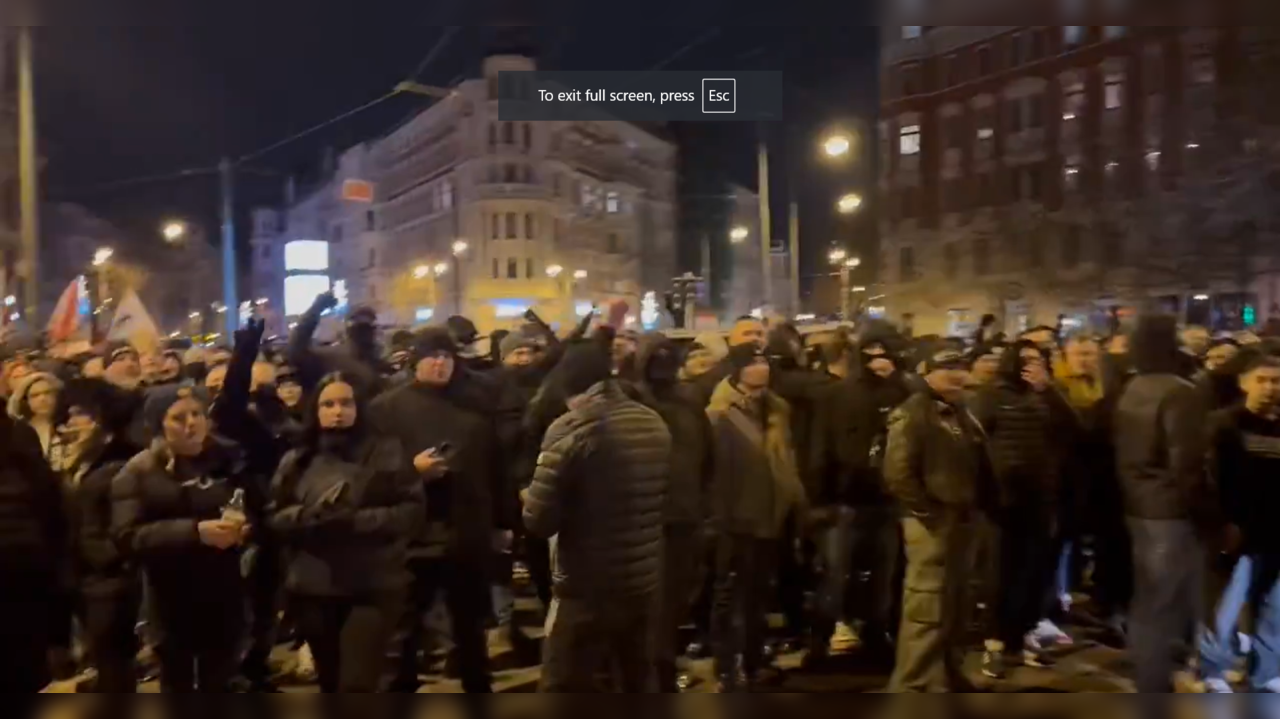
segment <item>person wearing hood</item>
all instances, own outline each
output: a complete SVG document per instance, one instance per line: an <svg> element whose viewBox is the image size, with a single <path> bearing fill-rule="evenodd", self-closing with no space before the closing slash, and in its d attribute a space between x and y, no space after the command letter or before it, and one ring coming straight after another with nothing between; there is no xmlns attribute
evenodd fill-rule
<svg viewBox="0 0 1280 719"><path fill-rule="evenodd" d="M887 489L883 472L890 414L911 396L901 366L901 337L890 325L879 324L866 329L851 354L855 358L849 376L834 387L830 405L830 446L835 456L836 512L833 523L819 540L826 570L818 601L818 620L814 628L809 662L822 662L831 647L845 648L856 640L848 617L849 596L853 557L864 557L869 583L852 595L862 599L859 616L865 623L861 636L864 653L877 662L891 667L895 609L901 598L901 587L897 587L901 546L898 509Z"/></svg>
<svg viewBox="0 0 1280 719"><path fill-rule="evenodd" d="M158 359L158 363L152 385L167 385L181 383L185 378L185 371L182 354L179 350L170 349L163 351Z"/></svg>
<svg viewBox="0 0 1280 719"><path fill-rule="evenodd" d="M1178 343L1177 320L1169 316L1142 317L1133 333L1131 351L1136 375L1127 385L1116 409L1114 432L1119 478L1133 546L1135 587L1130 628L1130 645L1137 669L1137 688L1140 693L1171 693L1175 664L1169 641L1184 636L1197 619L1205 556L1204 537L1219 530L1218 498L1207 480L1206 463L1208 410L1202 392L1179 374L1182 352Z"/></svg>
<svg viewBox="0 0 1280 719"><path fill-rule="evenodd" d="M244 609L249 598L241 572L242 549L254 525L260 526L265 498L258 492L264 481L250 474L240 447L211 433L207 401L201 389L169 386L151 393L144 410L147 425L155 438L152 445L131 459L112 482L112 534L124 557L144 572L151 608L150 625L157 631L162 693L223 693L235 675L248 628Z"/></svg>
<svg viewBox="0 0 1280 719"><path fill-rule="evenodd" d="M314 652L322 693L376 693L386 673L388 651L410 580L407 568L407 545L425 516L422 479L396 438L374 434L366 402L340 374L323 378L310 403L300 447L286 455L273 482L271 526L290 549L286 581L302 636ZM437 457L433 466L444 466Z"/></svg>
<svg viewBox="0 0 1280 719"><path fill-rule="evenodd" d="M959 658L968 606L965 594L977 523L990 498L990 470L982 427L963 404L969 375L965 355L950 344L940 343L925 353L919 368L927 388L915 394L890 415L883 471L887 488L904 510L903 529L907 563L896 667L888 690L892 693L945 693L964 690Z"/></svg>
<svg viewBox="0 0 1280 719"><path fill-rule="evenodd" d="M1006 651L1016 652L1026 666L1043 667L1049 664L1039 640L1033 633L1045 611L1044 598L1050 590L1055 568L1055 527L1057 523L1060 467L1054 445L1064 440L1057 423L1072 412L1051 382L1048 353L1027 339L1015 343L1002 358L996 382L980 390L969 406L985 432L1000 501L993 516L999 534L997 571L994 584L996 625L986 641L982 673L991 678L1004 679Z"/></svg>
<svg viewBox="0 0 1280 719"><path fill-rule="evenodd" d="M485 632L491 605L489 578L492 561L492 541L502 467L499 442L488 389L475 387L478 377L462 367L453 337L444 328L429 328L420 334L414 350L414 381L375 398L370 409L378 433L398 439L420 473L426 497L425 520L410 549L410 570L413 575L398 674L392 690L397 693L415 693L419 686L419 653L423 637L422 619L434 604L437 593L443 591L452 622L458 667L466 693L492 693Z"/></svg>
<svg viewBox="0 0 1280 719"><path fill-rule="evenodd" d="M64 421L62 432L66 439L66 467L62 477L71 528L72 570L79 597L78 607L86 641L88 658L98 675L94 687L98 693L134 693L136 689L135 657L138 649L135 628L138 618L141 589L136 572L127 565L111 534L111 496L113 480L139 449L106 423L101 410L111 390L102 380L80 379L70 382L61 395L59 415Z"/></svg>
<svg viewBox="0 0 1280 719"><path fill-rule="evenodd" d="M711 492L712 531L716 533L716 580L712 625L717 674L723 692L736 692L754 685L761 670L771 584L776 568L778 547L789 517L807 515L807 500L791 436L791 410L785 401L771 390L771 368L761 347L752 340L735 346L728 355L733 370L717 387L706 410L711 421L715 468ZM737 659L740 655L748 686L740 687Z"/></svg>
<svg viewBox="0 0 1280 719"><path fill-rule="evenodd" d="M555 598L549 618L540 691L544 693L595 693L597 672L606 664L614 667L614 693L655 693L654 649L660 627L658 612L662 586L663 532L668 484L672 471L673 441L669 430L658 413L631 398L612 374L611 356L605 346L587 342L570 346L556 371L570 410L554 422L544 437L532 485L524 494L523 524L531 534L545 539L558 538L555 553Z"/></svg>
<svg viewBox="0 0 1280 719"><path fill-rule="evenodd" d="M37 372L26 376L14 383L13 391L8 400L7 409L10 417L28 425L39 437L42 452L55 471L62 471L62 443L58 435L57 410L63 383L52 374Z"/></svg>
<svg viewBox="0 0 1280 719"><path fill-rule="evenodd" d="M339 372L358 385L362 396L376 396L384 387L384 377L392 374L383 359L377 340L377 314L369 307L354 307L347 317L343 343L333 347L319 348L313 346L313 340L323 315L338 306L338 300L331 291L318 296L311 308L300 318L290 337L286 355L288 363L296 368L304 390L311 390L323 376L335 371Z"/></svg>
<svg viewBox="0 0 1280 719"><path fill-rule="evenodd" d="M681 355L674 342L659 333L642 337L636 359L640 381L638 388L645 403L661 416L673 438L678 438L673 447L664 521L664 575L661 612L656 649L659 692L680 693L677 661L679 631L689 617L698 584L700 561L704 553L702 534L707 515L707 494L714 470L714 456L711 445L711 430L708 418L687 386L680 383Z"/></svg>

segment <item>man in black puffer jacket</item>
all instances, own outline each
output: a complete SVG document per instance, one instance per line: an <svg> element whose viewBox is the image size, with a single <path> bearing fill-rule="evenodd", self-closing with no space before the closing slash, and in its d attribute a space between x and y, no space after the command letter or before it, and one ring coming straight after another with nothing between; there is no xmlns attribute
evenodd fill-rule
<svg viewBox="0 0 1280 719"><path fill-rule="evenodd" d="M855 556L863 559L870 585L852 594L863 599L858 615L867 623L861 636L864 650L872 660L891 665L893 659L892 638L896 630L895 610L902 596L898 569L902 543L898 508L886 489L883 468L890 414L911 396L901 368L903 341L893 327L881 322L866 329L854 350L848 377L834 387L830 402L829 445L835 458L838 505L834 522L822 540L827 575L819 599L819 625L814 628L811 655L814 661L824 658L834 631L838 644L852 639L852 629L847 625L849 586Z"/></svg>
<svg viewBox="0 0 1280 719"><path fill-rule="evenodd" d="M555 596L546 643L542 687L544 693L594 693L596 673L603 663L611 663L619 673L615 690L622 693L655 693L653 670L657 599L661 587L664 515L673 444L671 434L659 414L628 397L611 374L611 358L598 344L586 343L569 348L557 371L571 411L554 422L545 437L532 486L524 495L524 523L531 534L545 538L558 537L555 549Z"/></svg>
<svg viewBox="0 0 1280 719"><path fill-rule="evenodd" d="M1030 341L1022 339L1003 353L995 382L979 389L970 407L986 433L999 500L994 519L999 531L998 570L987 590L994 596L995 626L989 633L983 670L989 677L1003 678L1005 649L1018 652L1030 666L1041 666L1047 661L1031 632L1046 612L1045 601L1056 566L1054 537L1061 464L1055 459L1055 447L1064 437L1057 429L1063 418L1075 415L1050 381L1048 354Z"/></svg>

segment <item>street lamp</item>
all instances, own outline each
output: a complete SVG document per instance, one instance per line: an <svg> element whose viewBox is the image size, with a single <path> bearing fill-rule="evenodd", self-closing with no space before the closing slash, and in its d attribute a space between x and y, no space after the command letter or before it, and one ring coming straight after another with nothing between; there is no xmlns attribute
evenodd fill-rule
<svg viewBox="0 0 1280 719"><path fill-rule="evenodd" d="M448 263L441 262L436 264L433 269L434 273L437 277L441 277L449 272L449 267Z"/></svg>
<svg viewBox="0 0 1280 719"><path fill-rule="evenodd" d="M114 255L114 251L108 247L104 247L97 250L94 255L93 264L96 267L101 267L110 261Z"/></svg>
<svg viewBox="0 0 1280 719"><path fill-rule="evenodd" d="M561 265L555 264L547 267L546 272L547 276L553 279L558 278L563 273L564 269Z"/></svg>
<svg viewBox="0 0 1280 719"><path fill-rule="evenodd" d="M165 223L162 228L162 234L165 240L170 243L175 243L186 237L189 228L185 222L173 220Z"/></svg>
<svg viewBox="0 0 1280 719"><path fill-rule="evenodd" d="M577 270L574 274L574 279L579 281L584 280L588 278L588 271L584 270Z"/></svg>
<svg viewBox="0 0 1280 719"><path fill-rule="evenodd" d="M414 279L419 280L426 279L431 273L431 268L425 264L415 267L413 273Z"/></svg>
<svg viewBox="0 0 1280 719"><path fill-rule="evenodd" d="M848 256L846 250L842 249L833 249L828 256L832 264L839 264L845 261Z"/></svg>
<svg viewBox="0 0 1280 719"><path fill-rule="evenodd" d="M750 236L750 232L748 228L744 226L739 226L732 229L730 233L730 238L732 243L737 244L743 242Z"/></svg>
<svg viewBox="0 0 1280 719"><path fill-rule="evenodd" d="M860 267L861 263L860 258L848 258L844 263L845 268L854 269Z"/></svg>
<svg viewBox="0 0 1280 719"><path fill-rule="evenodd" d="M837 205L840 213L845 214L852 214L858 211L861 207L863 203L863 197L857 193L850 193L841 197Z"/></svg>
<svg viewBox="0 0 1280 719"><path fill-rule="evenodd" d="M826 139L823 145L823 149L828 156L833 158L842 157L850 152L852 145L851 139L847 134L839 133L831 136Z"/></svg>
<svg viewBox="0 0 1280 719"><path fill-rule="evenodd" d="M452 248L453 255L456 257L466 253L469 248L468 242L460 240L453 243Z"/></svg>

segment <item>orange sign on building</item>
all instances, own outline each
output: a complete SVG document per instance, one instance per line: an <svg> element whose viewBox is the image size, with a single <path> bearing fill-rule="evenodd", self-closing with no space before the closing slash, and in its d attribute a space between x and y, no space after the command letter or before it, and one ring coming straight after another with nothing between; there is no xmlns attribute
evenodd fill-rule
<svg viewBox="0 0 1280 719"><path fill-rule="evenodd" d="M374 200L374 187L373 183L366 181L349 179L344 182L342 190L342 199L345 201L371 204Z"/></svg>

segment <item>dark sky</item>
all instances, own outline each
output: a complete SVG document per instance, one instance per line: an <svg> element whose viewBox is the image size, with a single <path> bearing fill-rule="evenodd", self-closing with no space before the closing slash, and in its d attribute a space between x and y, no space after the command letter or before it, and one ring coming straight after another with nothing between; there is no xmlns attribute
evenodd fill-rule
<svg viewBox="0 0 1280 719"><path fill-rule="evenodd" d="M130 231L152 233L163 218L179 215L214 229L217 215L216 178L209 176L101 188L117 181L215 165L220 155L243 156L378 97L411 74L448 32L448 27L426 23L462 2L425 3L420 0L381 0L350 24L334 18L301 18L290 24L254 22L125 27L85 23L54 23L37 31L37 82L46 200L79 202ZM768 129L775 158L776 195L790 176L803 204L808 257L826 253L820 245L834 229L829 204L843 187L867 190L873 176L868 165L837 170L818 163L812 145L824 125L856 119L873 125L876 108L876 33L867 14L849 13L847 25L790 26L783 6L776 24L753 26L542 25L533 30L542 66L557 69L649 70L662 62L670 70L784 70L788 89L787 122ZM279 204L285 174L313 172L325 147L342 148L382 133L426 105L424 99L403 96L252 162L255 173L239 175L239 213L256 204ZM754 188L754 128L746 124L693 128L685 148L699 165ZM459 26L417 79L442 86L474 75L496 32L490 26ZM718 15L710 1L682 17L712 19ZM628 6L654 17L664 17L663 3ZM101 12L102 0L77 0L86 13ZM665 3L687 10L688 3Z"/></svg>

